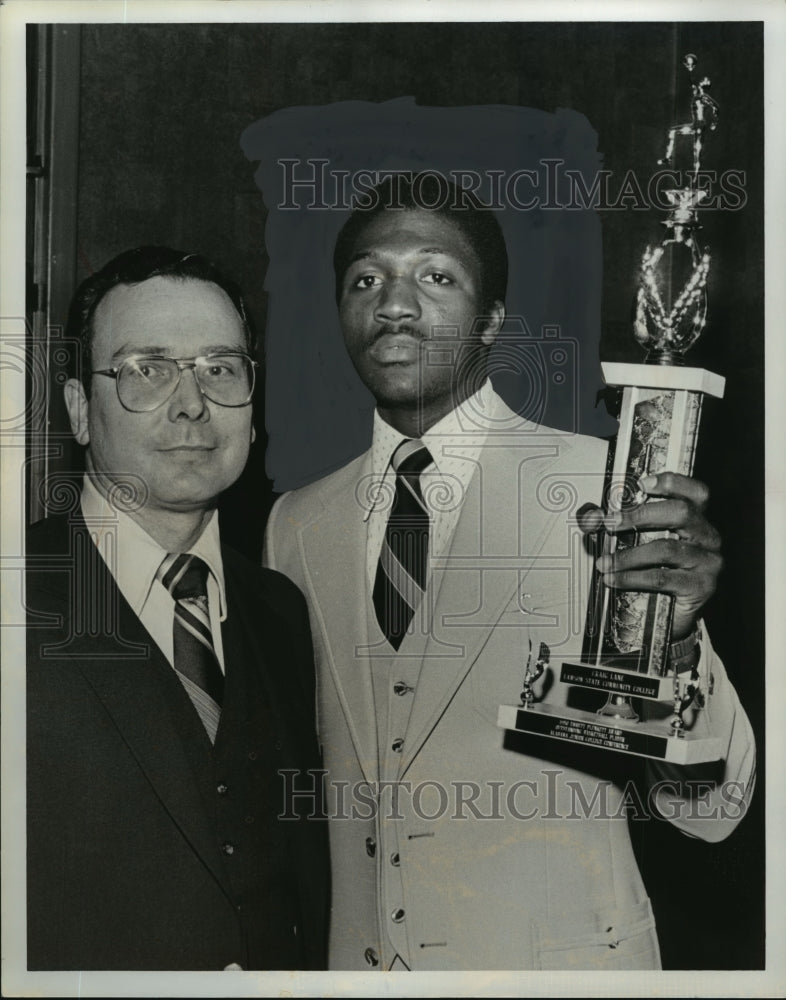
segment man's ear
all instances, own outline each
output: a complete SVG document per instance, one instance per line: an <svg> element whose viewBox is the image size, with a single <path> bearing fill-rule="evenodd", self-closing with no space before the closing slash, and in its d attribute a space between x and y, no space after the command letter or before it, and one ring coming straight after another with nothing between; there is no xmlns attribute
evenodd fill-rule
<svg viewBox="0 0 786 1000"><path fill-rule="evenodd" d="M80 445L87 445L89 441L88 420L89 403L82 383L76 379L69 379L64 386L64 399L74 437Z"/></svg>
<svg viewBox="0 0 786 1000"><path fill-rule="evenodd" d="M504 322L505 316L505 309L504 304L500 301L495 301L489 315L486 319L485 324L480 336L481 341L484 346L488 347L492 346Z"/></svg>

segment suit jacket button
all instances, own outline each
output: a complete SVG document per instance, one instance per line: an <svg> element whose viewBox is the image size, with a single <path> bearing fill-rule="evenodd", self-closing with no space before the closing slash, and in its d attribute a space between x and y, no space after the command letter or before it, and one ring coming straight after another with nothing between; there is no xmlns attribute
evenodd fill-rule
<svg viewBox="0 0 786 1000"><path fill-rule="evenodd" d="M392 750L397 753L401 753L405 742L403 738L398 738L393 741L392 746Z"/></svg>
<svg viewBox="0 0 786 1000"><path fill-rule="evenodd" d="M372 837L367 837L365 841L366 852L369 857L373 858L376 853L376 840Z"/></svg>
<svg viewBox="0 0 786 1000"><path fill-rule="evenodd" d="M400 923L404 920L405 916L405 910L402 908L397 908L392 911L391 916L393 922Z"/></svg>
<svg viewBox="0 0 786 1000"><path fill-rule="evenodd" d="M374 967L379 965L379 959L377 954L375 950L371 948L367 948L364 954L365 960L369 966Z"/></svg>
<svg viewBox="0 0 786 1000"><path fill-rule="evenodd" d="M390 857L390 862L392 866L399 867L400 865L400 856L398 852L393 852Z"/></svg>
<svg viewBox="0 0 786 1000"><path fill-rule="evenodd" d="M394 693L398 696L402 696L414 690L413 688L402 681L397 681L399 682L394 683L393 688Z"/></svg>
<svg viewBox="0 0 786 1000"><path fill-rule="evenodd" d="M224 854L229 856L233 854L235 850L234 846L231 842L227 841L222 844L221 849Z"/></svg>
<svg viewBox="0 0 786 1000"><path fill-rule="evenodd" d="M218 784L216 790L219 795L222 796L226 795L228 792L228 786L222 782Z"/></svg>
<svg viewBox="0 0 786 1000"><path fill-rule="evenodd" d="M224 967L224 971L243 971L242 965L233 962Z"/></svg>

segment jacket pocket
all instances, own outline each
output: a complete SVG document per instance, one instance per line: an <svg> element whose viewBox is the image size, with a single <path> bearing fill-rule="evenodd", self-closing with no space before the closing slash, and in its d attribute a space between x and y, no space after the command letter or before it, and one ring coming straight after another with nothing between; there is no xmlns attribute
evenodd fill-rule
<svg viewBox="0 0 786 1000"><path fill-rule="evenodd" d="M534 967L541 970L630 970L659 969L661 965L654 919L649 898L640 903L626 908L611 908L580 914L572 914L563 920L557 919L547 923L532 923Z"/></svg>

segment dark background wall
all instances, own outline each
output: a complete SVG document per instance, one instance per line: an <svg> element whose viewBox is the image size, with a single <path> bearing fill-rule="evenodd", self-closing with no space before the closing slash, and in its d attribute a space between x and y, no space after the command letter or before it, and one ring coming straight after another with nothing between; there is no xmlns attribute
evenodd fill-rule
<svg viewBox="0 0 786 1000"><path fill-rule="evenodd" d="M381 101L408 95L431 107L506 103L553 111L563 106L581 111L596 129L605 167L620 179L630 169L646 179L664 148L665 125L685 117L685 103L675 106L682 54L695 51L721 108L721 125L709 141L705 167L744 170L747 202L741 210L707 213L706 238L716 253L710 283L710 324L690 363L705 364L727 377L727 399L706 409L697 472L712 488L711 518L724 534L726 568L718 594L706 612L710 629L763 743L763 145L762 32L758 24L518 24L84 25L81 34L77 279L81 279L121 250L143 243L161 243L205 253L242 283L264 345L265 206L239 142L242 131L264 115L284 107L350 100ZM635 833L641 865L655 905L666 968L755 968L763 965L763 797L760 793L750 817L726 843L714 847L680 837L664 823L649 823ZM657 239L658 212L602 210L604 266L601 356L609 360L640 360L629 333L637 263L645 243ZM247 472L226 502L225 530L251 554L257 552L272 493L264 472L264 433L260 436Z"/></svg>

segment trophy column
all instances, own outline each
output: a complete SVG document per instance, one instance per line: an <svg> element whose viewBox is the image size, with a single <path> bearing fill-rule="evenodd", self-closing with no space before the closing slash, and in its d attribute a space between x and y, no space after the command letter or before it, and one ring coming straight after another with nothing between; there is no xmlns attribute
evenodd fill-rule
<svg viewBox="0 0 786 1000"><path fill-rule="evenodd" d="M692 473L702 405L705 394L722 399L725 379L703 369L648 365L604 363L602 369L608 385L622 388L622 399L613 459L606 487L606 511L611 514L629 510L648 500L638 484L643 476L669 470L689 477ZM600 662L657 677L666 675L672 600L668 595L609 590L598 583L594 586L588 615L583 656L589 662ZM666 533L641 533L631 538L603 533L597 555L612 554L622 548L647 542Z"/></svg>

